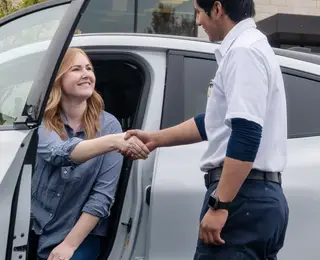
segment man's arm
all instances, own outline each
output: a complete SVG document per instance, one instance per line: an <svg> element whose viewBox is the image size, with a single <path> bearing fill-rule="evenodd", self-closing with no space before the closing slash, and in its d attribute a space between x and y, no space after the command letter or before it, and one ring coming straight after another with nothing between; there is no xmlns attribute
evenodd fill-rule
<svg viewBox="0 0 320 260"><path fill-rule="evenodd" d="M195 143L207 140L207 137L205 129L205 115L206 114L202 113L178 125L161 130L153 132L148 132L136 129L127 131L125 137L126 140L133 136L135 136L143 142L147 147L151 151L159 147L165 147L183 145ZM138 159L138 158L127 152L122 154L133 159Z"/></svg>
<svg viewBox="0 0 320 260"><path fill-rule="evenodd" d="M232 132L228 144L226 157L224 163L222 175L216 190L216 194L222 202L229 202L234 199L247 176L252 168L260 143L262 132L262 127L257 123L240 118L231 119L231 124Z"/></svg>
<svg viewBox="0 0 320 260"><path fill-rule="evenodd" d="M222 173L216 192L221 201L228 202L234 199L253 166L260 143L266 110L268 94L268 76L267 69L254 51L246 48L240 48L232 52L232 59L238 61L230 64L226 69L225 91L228 104L228 108L226 116L226 123L232 130L228 145Z"/></svg>
<svg viewBox="0 0 320 260"><path fill-rule="evenodd" d="M155 132L151 133L153 141L154 139L157 147L164 147L182 145L197 143L207 139L205 130L204 119L205 115L206 114L202 113L193 118L190 119L178 125L165 129Z"/></svg>

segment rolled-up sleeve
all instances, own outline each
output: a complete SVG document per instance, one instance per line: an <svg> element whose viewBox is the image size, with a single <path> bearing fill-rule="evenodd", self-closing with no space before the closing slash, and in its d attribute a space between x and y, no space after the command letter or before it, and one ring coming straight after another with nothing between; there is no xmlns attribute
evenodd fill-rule
<svg viewBox="0 0 320 260"><path fill-rule="evenodd" d="M102 159L103 161L98 176L90 193L89 197L82 210L82 211L101 218L105 218L109 216L111 208L113 204L118 182L122 167L123 157L120 153L116 152L110 152L105 154L104 154ZM117 121L113 121L111 129L108 133L104 132L104 134L110 134L121 133L122 131L120 123Z"/></svg>
<svg viewBox="0 0 320 260"><path fill-rule="evenodd" d="M44 160L53 165L59 167L72 166L76 165L70 158L70 154L78 143L84 140L83 139L75 137L69 139L65 141L61 139L59 135L55 131L51 131L45 128L43 124L39 125L38 134L39 138L38 143L38 148L37 152L39 156L41 156Z"/></svg>

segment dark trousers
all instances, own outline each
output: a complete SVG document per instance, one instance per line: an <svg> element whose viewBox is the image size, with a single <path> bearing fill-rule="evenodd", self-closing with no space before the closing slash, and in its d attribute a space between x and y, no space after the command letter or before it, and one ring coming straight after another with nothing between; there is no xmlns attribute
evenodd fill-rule
<svg viewBox="0 0 320 260"><path fill-rule="evenodd" d="M246 180L240 190L230 207L228 219L222 231L221 236L226 242L224 245L217 246L213 245L208 245L199 239L194 257L194 260L251 260L276 260L278 251L283 247L288 222L289 208L281 187L279 184L265 181L253 180ZM201 221L208 209L208 200L211 193L216 189L218 182L211 184L206 193L200 219Z"/></svg>

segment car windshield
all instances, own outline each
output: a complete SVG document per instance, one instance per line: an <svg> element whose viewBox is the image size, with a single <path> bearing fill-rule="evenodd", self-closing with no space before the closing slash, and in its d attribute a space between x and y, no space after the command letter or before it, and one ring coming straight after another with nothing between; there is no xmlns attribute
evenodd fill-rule
<svg viewBox="0 0 320 260"><path fill-rule="evenodd" d="M37 73L41 65L42 60L57 29L69 5L65 4L35 12L19 18L3 25L0 28L0 125L8 125L13 124L15 119L21 115L30 90Z"/></svg>

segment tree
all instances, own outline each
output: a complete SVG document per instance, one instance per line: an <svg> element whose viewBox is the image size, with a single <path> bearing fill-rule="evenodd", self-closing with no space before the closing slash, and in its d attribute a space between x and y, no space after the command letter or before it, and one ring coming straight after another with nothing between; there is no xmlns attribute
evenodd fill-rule
<svg viewBox="0 0 320 260"><path fill-rule="evenodd" d="M42 2L47 1L45 0L23 0L15 4L12 0L0 0L0 18L2 18L10 14L15 12L20 9L25 8L32 5Z"/></svg>
<svg viewBox="0 0 320 260"><path fill-rule="evenodd" d="M147 27L144 32L148 33L165 34L178 35L191 36L195 34L195 23L193 17L190 19L189 15L176 15L175 9L170 5L166 5L160 2L157 9L156 7L152 13L152 19L151 26Z"/></svg>

